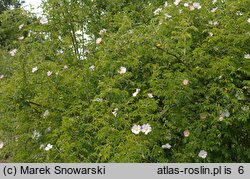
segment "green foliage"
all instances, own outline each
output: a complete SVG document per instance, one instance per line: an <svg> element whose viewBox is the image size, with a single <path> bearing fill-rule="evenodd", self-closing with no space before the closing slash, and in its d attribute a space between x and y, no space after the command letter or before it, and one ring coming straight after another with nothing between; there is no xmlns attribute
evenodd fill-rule
<svg viewBox="0 0 250 179"><path fill-rule="evenodd" d="M48 23L40 23L41 18L35 19L25 25L23 31L31 32L16 46L14 40L21 32L17 32L6 39L10 45L3 45L4 57L13 63L9 71L13 75L2 78L0 82L0 140L4 145L0 152L1 160L11 162L250 162L249 108L250 94L249 72L250 68L249 54L250 34L249 12L250 4L249 0L237 1L230 0L214 3L206 0L200 1L201 8L194 8L190 3L187 8L182 1L178 6L171 2L156 1L104 0L85 1L51 0L43 4ZM131 130L134 125L143 125L148 123L153 129L147 134L142 132L135 134ZM7 52L16 47L18 52L12 57ZM203 158L198 153L204 149L208 154ZM0 74L7 73L2 65ZM172 147L164 148L164 144L168 144ZM53 148L48 148L48 144L52 144Z"/></svg>
<svg viewBox="0 0 250 179"><path fill-rule="evenodd" d="M17 8L21 6L21 4L25 2L24 0L20 1L21 0L1 0L0 5L0 14L4 11L5 11L12 8Z"/></svg>

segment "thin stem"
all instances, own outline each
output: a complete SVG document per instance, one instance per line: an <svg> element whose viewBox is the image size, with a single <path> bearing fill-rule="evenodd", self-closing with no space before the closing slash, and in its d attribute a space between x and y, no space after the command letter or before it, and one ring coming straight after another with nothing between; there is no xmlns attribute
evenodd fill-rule
<svg viewBox="0 0 250 179"><path fill-rule="evenodd" d="M169 55L173 56L174 57L179 60L179 57L176 55L172 53L171 53L164 49L157 46L156 47L156 48L163 51Z"/></svg>
<svg viewBox="0 0 250 179"><path fill-rule="evenodd" d="M52 107L52 108L41 104L35 103L37 102L28 101L28 103L39 107L45 108L48 109L46 108L51 108L52 109L60 112L64 112L64 111L57 108Z"/></svg>

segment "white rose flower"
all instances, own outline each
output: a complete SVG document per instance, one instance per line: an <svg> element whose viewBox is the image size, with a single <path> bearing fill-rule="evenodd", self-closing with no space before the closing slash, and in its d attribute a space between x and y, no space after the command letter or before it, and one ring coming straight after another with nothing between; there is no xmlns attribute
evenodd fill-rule
<svg viewBox="0 0 250 179"><path fill-rule="evenodd" d="M143 126L142 124L141 131L147 135L148 133L152 131L152 129L150 125L148 124L144 124Z"/></svg>
<svg viewBox="0 0 250 179"><path fill-rule="evenodd" d="M149 98L153 98L153 94L151 93L149 93L147 94Z"/></svg>
<svg viewBox="0 0 250 179"><path fill-rule="evenodd" d="M112 112L112 113L116 118L117 114L118 108L115 108Z"/></svg>
<svg viewBox="0 0 250 179"><path fill-rule="evenodd" d="M23 40L24 38L24 36L22 36L17 38L20 40Z"/></svg>
<svg viewBox="0 0 250 179"><path fill-rule="evenodd" d="M131 131L135 134L139 134L141 131L141 126L139 125L134 125L131 130L133 130Z"/></svg>
<svg viewBox="0 0 250 179"><path fill-rule="evenodd" d="M173 17L167 13L164 14L164 15L166 19L169 19Z"/></svg>
<svg viewBox="0 0 250 179"><path fill-rule="evenodd" d="M99 35L101 35L106 34L107 30L106 29L102 29L101 31L100 29Z"/></svg>
<svg viewBox="0 0 250 179"><path fill-rule="evenodd" d="M96 98L95 101L98 102L102 102L102 99L100 98Z"/></svg>
<svg viewBox="0 0 250 179"><path fill-rule="evenodd" d="M68 69L68 65L64 65L64 69Z"/></svg>
<svg viewBox="0 0 250 179"><path fill-rule="evenodd" d="M49 114L49 110L46 110L43 115L45 117L47 117Z"/></svg>
<svg viewBox="0 0 250 179"><path fill-rule="evenodd" d="M165 0L164 7L168 7L168 2L166 1Z"/></svg>
<svg viewBox="0 0 250 179"><path fill-rule="evenodd" d="M164 149L170 149L172 146L168 143L164 145L162 145L163 150Z"/></svg>
<svg viewBox="0 0 250 179"><path fill-rule="evenodd" d="M42 17L40 20L40 23L44 25L48 24L48 19L46 17Z"/></svg>
<svg viewBox="0 0 250 179"><path fill-rule="evenodd" d="M219 24L219 22L217 21L209 21L209 25L211 25L215 26Z"/></svg>
<svg viewBox="0 0 250 179"><path fill-rule="evenodd" d="M216 7L212 9L211 12L215 12L218 8L219 7Z"/></svg>
<svg viewBox="0 0 250 179"><path fill-rule="evenodd" d="M212 32L208 32L209 36L213 36L214 34Z"/></svg>
<svg viewBox="0 0 250 179"><path fill-rule="evenodd" d="M17 54L17 49L14 49L9 52L9 53L11 56L15 56L16 52Z"/></svg>
<svg viewBox="0 0 250 179"><path fill-rule="evenodd" d="M181 1L182 0L175 0L174 4L177 6L178 6Z"/></svg>
<svg viewBox="0 0 250 179"><path fill-rule="evenodd" d="M45 148L46 152L47 151L51 149L52 149L53 145L49 144L47 144L47 146Z"/></svg>
<svg viewBox="0 0 250 179"><path fill-rule="evenodd" d="M1 150L4 146L4 145L3 141L0 141L0 148Z"/></svg>
<svg viewBox="0 0 250 179"><path fill-rule="evenodd" d="M158 8L153 12L155 16L156 15L160 15L159 14L162 10L162 8Z"/></svg>
<svg viewBox="0 0 250 179"><path fill-rule="evenodd" d="M94 71L95 66L93 65L92 64L89 68L90 71Z"/></svg>
<svg viewBox="0 0 250 179"><path fill-rule="evenodd" d="M24 24L20 24L22 25L19 25L19 30L21 30L23 28Z"/></svg>
<svg viewBox="0 0 250 179"><path fill-rule="evenodd" d="M238 16L242 16L243 15L241 11L237 11L236 14Z"/></svg>
<svg viewBox="0 0 250 179"><path fill-rule="evenodd" d="M133 93L132 96L135 97L137 96L140 90L138 87L136 90L137 91Z"/></svg>
<svg viewBox="0 0 250 179"><path fill-rule="evenodd" d="M47 72L47 76L51 76L53 72L49 71Z"/></svg>
<svg viewBox="0 0 250 179"><path fill-rule="evenodd" d="M245 54L244 57L246 59L250 59L250 54Z"/></svg>
<svg viewBox="0 0 250 179"><path fill-rule="evenodd" d="M38 69L37 65L36 67L32 68L32 73L36 72Z"/></svg>
<svg viewBox="0 0 250 179"><path fill-rule="evenodd" d="M207 157L207 152L205 150L201 150L198 155L200 157L204 159Z"/></svg>
<svg viewBox="0 0 250 179"><path fill-rule="evenodd" d="M127 70L126 67L122 67L124 66L120 67L120 69L119 73L122 74L126 73Z"/></svg>

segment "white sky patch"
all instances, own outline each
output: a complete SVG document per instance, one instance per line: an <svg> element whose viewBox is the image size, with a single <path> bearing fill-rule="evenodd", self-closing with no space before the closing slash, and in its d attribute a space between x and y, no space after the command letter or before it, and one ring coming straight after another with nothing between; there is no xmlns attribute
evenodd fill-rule
<svg viewBox="0 0 250 179"><path fill-rule="evenodd" d="M42 9L38 7L41 5L42 0L25 0L25 3L21 6L23 6L25 10L31 11L38 14L38 15L41 14L42 14Z"/></svg>

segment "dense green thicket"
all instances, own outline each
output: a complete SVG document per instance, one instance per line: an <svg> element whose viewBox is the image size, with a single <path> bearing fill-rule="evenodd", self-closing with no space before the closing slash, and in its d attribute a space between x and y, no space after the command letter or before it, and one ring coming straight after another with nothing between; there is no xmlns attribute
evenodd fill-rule
<svg viewBox="0 0 250 179"><path fill-rule="evenodd" d="M100 0L88 1L50 0L43 4L45 15L37 19L31 18L30 23L18 22L15 26L18 35L27 32L29 33L15 45L14 35L7 38L10 42L9 48L1 47L1 60L6 59L14 65L7 72L2 64L0 74L4 75L0 82L0 146L0 156L3 161L14 162L204 162L250 162L250 124L249 120L250 82L250 4L248 0L236 1L232 0L222 1L201 0L199 3L182 1L164 1ZM5 22L9 21L9 16L5 13ZM136 124L144 127L136 130ZM22 28L18 31L18 26L23 24Z"/></svg>

